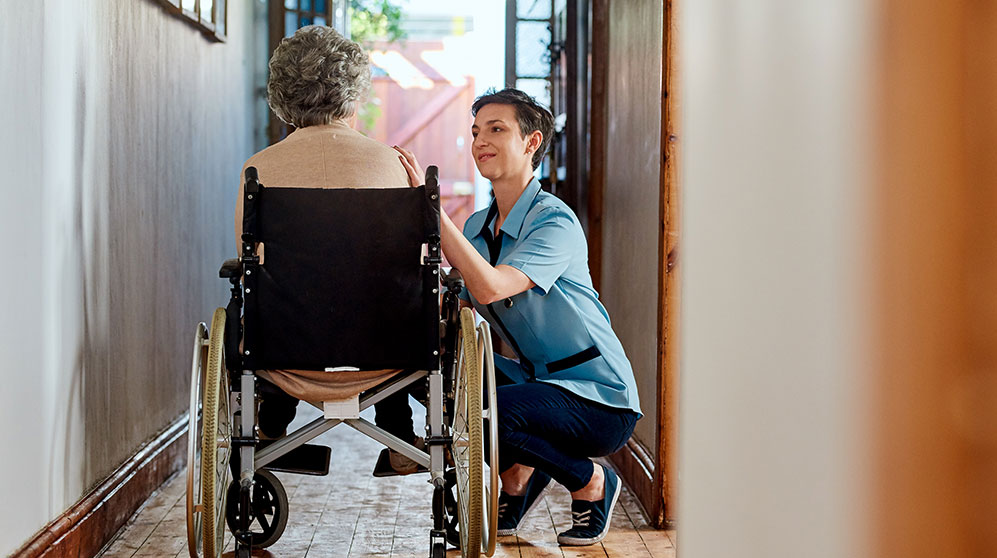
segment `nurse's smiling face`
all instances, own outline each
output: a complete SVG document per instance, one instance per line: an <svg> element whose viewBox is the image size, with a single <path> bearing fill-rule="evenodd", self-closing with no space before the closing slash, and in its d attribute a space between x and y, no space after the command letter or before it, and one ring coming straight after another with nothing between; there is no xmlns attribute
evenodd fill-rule
<svg viewBox="0 0 997 558"><path fill-rule="evenodd" d="M532 173L532 156L539 143L540 132L529 133L524 137L517 120L515 107L507 104L494 103L483 106L477 111L472 128L473 141L471 147L476 166L483 177L492 181L508 178L519 178L525 173Z"/></svg>

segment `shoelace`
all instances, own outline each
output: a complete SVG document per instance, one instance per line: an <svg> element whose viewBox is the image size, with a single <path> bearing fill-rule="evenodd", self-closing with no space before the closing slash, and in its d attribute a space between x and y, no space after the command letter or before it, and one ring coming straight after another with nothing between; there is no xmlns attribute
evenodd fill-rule
<svg viewBox="0 0 997 558"><path fill-rule="evenodd" d="M579 512L572 512L573 527L588 527L592 509Z"/></svg>
<svg viewBox="0 0 997 558"><path fill-rule="evenodd" d="M499 505L498 512L498 516L500 517L504 516L505 511L508 507L508 502L501 502Z"/></svg>

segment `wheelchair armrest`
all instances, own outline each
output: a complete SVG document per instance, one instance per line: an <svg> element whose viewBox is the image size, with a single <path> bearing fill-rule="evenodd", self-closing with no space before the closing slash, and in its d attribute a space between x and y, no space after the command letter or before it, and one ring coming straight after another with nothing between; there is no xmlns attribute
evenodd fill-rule
<svg viewBox="0 0 997 558"><path fill-rule="evenodd" d="M449 272L443 270L441 274L442 283L446 290L455 293L455 294L460 293L464 286L462 277L459 271L455 268L451 268Z"/></svg>
<svg viewBox="0 0 997 558"><path fill-rule="evenodd" d="M219 271L219 278L238 278L242 276L243 270L243 266L239 259L235 258L226 260L222 265Z"/></svg>

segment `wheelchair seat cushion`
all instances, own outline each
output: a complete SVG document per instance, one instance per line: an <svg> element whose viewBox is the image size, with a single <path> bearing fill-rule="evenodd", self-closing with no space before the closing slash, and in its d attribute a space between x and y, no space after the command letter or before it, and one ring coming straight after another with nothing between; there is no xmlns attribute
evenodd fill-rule
<svg viewBox="0 0 997 558"><path fill-rule="evenodd" d="M297 370L258 370L257 375L269 381L291 396L304 401L317 402L347 399L382 383L401 371L400 369L390 370L358 371L338 371L334 372Z"/></svg>

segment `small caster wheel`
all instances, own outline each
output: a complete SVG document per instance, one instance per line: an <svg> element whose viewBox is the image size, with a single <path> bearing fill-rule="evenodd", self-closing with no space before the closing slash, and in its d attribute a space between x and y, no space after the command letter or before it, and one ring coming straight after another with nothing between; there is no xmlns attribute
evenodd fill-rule
<svg viewBox="0 0 997 558"><path fill-rule="evenodd" d="M250 532L253 549L260 549L268 547L277 541L284 531L288 517L288 501L286 492L276 476L268 470L261 469L255 472L249 515ZM242 510L240 510L239 483L233 480L228 489L226 521L230 530L234 533L238 532Z"/></svg>

